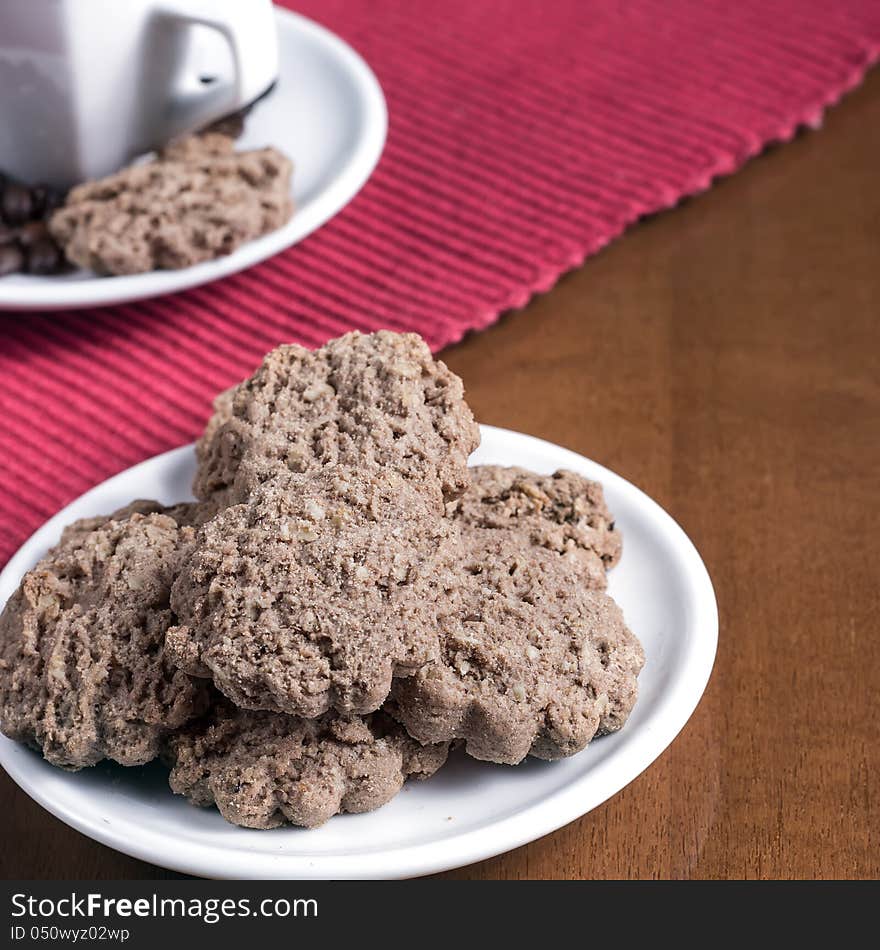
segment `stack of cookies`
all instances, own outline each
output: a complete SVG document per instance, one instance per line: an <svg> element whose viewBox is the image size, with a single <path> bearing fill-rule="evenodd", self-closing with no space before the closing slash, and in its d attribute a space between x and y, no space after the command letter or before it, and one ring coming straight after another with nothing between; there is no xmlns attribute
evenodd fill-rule
<svg viewBox="0 0 880 950"><path fill-rule="evenodd" d="M599 485L568 471L541 476L513 468L466 466L480 438L459 379L433 358L420 337L386 332L346 335L315 351L284 345L268 355L254 376L220 397L197 450L196 501L168 507L141 500L110 516L76 522L22 583L0 618L0 726L7 736L37 746L53 764L74 770L108 758L132 767L162 756L171 767L170 787L197 805L216 805L227 820L246 827L317 826L338 812L365 812L389 801L408 777L427 778L443 764L452 743L479 759L512 765L531 755L550 760L578 753L595 736L620 729L634 704L643 651L603 587L622 546Z"/></svg>

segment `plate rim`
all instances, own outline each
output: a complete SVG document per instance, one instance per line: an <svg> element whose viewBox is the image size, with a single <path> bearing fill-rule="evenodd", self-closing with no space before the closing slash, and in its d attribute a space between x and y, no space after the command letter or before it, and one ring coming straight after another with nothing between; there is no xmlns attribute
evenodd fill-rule
<svg viewBox="0 0 880 950"><path fill-rule="evenodd" d="M20 313L48 312L112 306L165 296L204 285L247 269L302 241L346 207L364 186L374 171L383 153L388 131L387 103L376 75L361 55L349 44L334 32L308 17L276 6L275 11L278 20L328 48L353 79L362 104L361 123L363 130L356 147L348 157L343 170L306 212L295 214L287 225L245 244L230 255L182 269L111 277L93 277L78 281L49 283L0 285L0 312Z"/></svg>
<svg viewBox="0 0 880 950"><path fill-rule="evenodd" d="M191 843L184 852L168 846L168 837L141 824L137 842L125 838L110 825L81 816L46 793L15 760L20 745L0 735L0 765L25 794L69 826L108 847L158 866L200 877L242 879L350 879L415 877L460 867L507 852L542 837L582 817L622 790L657 760L686 725L703 696L714 665L718 635L718 612L714 589L706 567L691 540L671 516L636 485L590 459L554 443L508 429L481 424L481 433L541 452L550 450L576 472L587 463L591 476L633 498L643 512L662 527L683 563L693 609L682 670L661 700L651 722L629 736L634 745L622 763L614 755L547 796L499 820L432 841L346 855L280 854L235 850L234 869L228 868L230 849L212 842ZM11 595L32 560L31 547L52 543L71 517L70 508L87 506L90 499L146 466L192 454L193 442L143 461L108 478L67 505L29 537L0 572L0 599L7 584Z"/></svg>

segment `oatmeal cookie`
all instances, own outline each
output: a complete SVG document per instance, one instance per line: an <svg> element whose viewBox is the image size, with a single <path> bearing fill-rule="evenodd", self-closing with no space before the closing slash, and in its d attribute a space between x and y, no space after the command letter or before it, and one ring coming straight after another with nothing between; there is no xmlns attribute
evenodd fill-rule
<svg viewBox="0 0 880 950"><path fill-rule="evenodd" d="M161 269L178 269L228 254L242 244L282 226L294 211L290 195L291 161L273 147L236 153L232 138L217 134L206 134L173 141L151 161L129 167L106 178L80 185L70 191L64 206L53 215L48 226L69 261L100 274L132 274Z"/></svg>
<svg viewBox="0 0 880 950"><path fill-rule="evenodd" d="M129 504L118 509L110 514L79 519L64 528L61 537L60 546L68 546L78 543L93 531L105 525L110 521L125 521L135 514L162 514L173 519L181 527L196 527L209 520L216 512L215 507L209 503L187 502L166 506L155 500L137 499Z"/></svg>
<svg viewBox="0 0 880 950"><path fill-rule="evenodd" d="M285 483L284 490L268 484L247 503L226 508L200 530L197 541L173 587L172 603L181 625L168 631L167 648L172 660L192 675L211 677L217 687L239 706L315 717L333 707L340 712L362 714L376 710L385 699L394 676L409 675L437 653L437 599L454 564L457 536L455 524L437 514L423 496L394 471L380 475L341 468Z"/></svg>
<svg viewBox="0 0 880 950"><path fill-rule="evenodd" d="M605 593L585 587L577 564L544 547L532 545L526 535L513 530L467 527L463 531L460 571L439 620L440 656L407 678L395 681L392 693L400 719L410 735L423 743L464 739L468 753L476 758L515 765L528 754L550 760L574 754L584 748L594 735L614 731L623 725L635 701L638 675L644 659L640 644L624 623L620 609Z"/></svg>
<svg viewBox="0 0 880 950"><path fill-rule="evenodd" d="M183 526L152 503L138 502L129 518L90 519L67 528L64 540L28 573L0 616L0 729L11 738L40 747L46 760L73 770L110 758L125 765L143 764L156 756L165 733L201 713L207 701L206 685L185 675L166 659L164 637L173 620L169 603L171 584L182 557L195 536L193 527ZM158 511L141 513L154 506Z"/></svg>
<svg viewBox="0 0 880 950"><path fill-rule="evenodd" d="M221 702L208 716L169 739L167 755L172 766L169 782L173 791L199 806L216 805L226 821L249 828L269 829L286 823L314 828L339 812L359 813L377 809L395 796L408 777L427 778L445 762L448 744L422 745L409 738L397 723L381 712L365 717L346 717L330 712L312 720L277 713L242 710Z"/></svg>
<svg viewBox="0 0 880 950"><path fill-rule="evenodd" d="M479 430L463 397L463 384L441 361L435 361L423 340L417 335L381 331L371 334L349 333L312 352L298 345L283 345L267 355L257 373L217 401L215 414L198 446L198 470L193 488L197 498L208 499L220 493L229 503L244 502L260 484L293 474L309 475L331 465L359 470L397 471L426 494L455 496L468 485L466 460L479 442Z"/></svg>
<svg viewBox="0 0 880 950"><path fill-rule="evenodd" d="M606 571L618 562L621 551L621 536L605 503L602 485L570 471L560 469L552 475L539 475L521 468L484 465L470 469L470 483L466 491L447 505L447 514L464 525L481 528L514 530L525 535L531 544L559 553L577 566L584 581L589 587L602 588L606 586Z"/></svg>

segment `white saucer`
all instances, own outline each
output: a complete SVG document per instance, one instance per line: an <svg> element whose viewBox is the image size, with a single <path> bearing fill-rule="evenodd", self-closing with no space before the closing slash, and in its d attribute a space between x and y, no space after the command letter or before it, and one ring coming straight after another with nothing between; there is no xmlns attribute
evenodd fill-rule
<svg viewBox="0 0 880 950"><path fill-rule="evenodd" d="M583 753L555 764L533 760L514 768L476 762L459 753L429 781L409 783L389 805L369 814L336 816L320 829L245 830L226 823L215 809L197 809L169 791L166 772L160 765L130 769L106 764L74 774L49 766L33 751L0 736L0 763L26 793L63 821L92 838L134 857L182 872L216 878L376 878L415 876L460 866L509 850L546 834L590 811L629 783L661 754L689 719L705 688L715 656L718 622L713 586L696 550L677 524L639 489L593 462L552 444L505 430L482 426L483 443L472 461L517 465L548 473L565 466L601 482L624 539L624 556L611 574L610 590L646 649L647 662L640 679L640 697L626 727L619 733L596 740ZM169 503L187 498L195 464L191 445L156 457L122 473L91 490L54 517L23 546L0 575L0 604L12 594L21 578L59 537L63 526L76 518L106 513L140 496Z"/></svg>
<svg viewBox="0 0 880 950"><path fill-rule="evenodd" d="M387 131L387 115L384 97L374 74L355 51L332 33L302 16L278 9L277 13L280 51L280 77L274 90L254 108L238 147L247 148L274 145L294 159L293 194L297 210L288 225L246 245L226 257L178 271L162 271L139 275L100 278L84 270L69 275L46 277L15 275L0 278L0 310L49 310L108 305L147 298L191 288L247 268L300 241L343 208L363 186L380 158Z"/></svg>

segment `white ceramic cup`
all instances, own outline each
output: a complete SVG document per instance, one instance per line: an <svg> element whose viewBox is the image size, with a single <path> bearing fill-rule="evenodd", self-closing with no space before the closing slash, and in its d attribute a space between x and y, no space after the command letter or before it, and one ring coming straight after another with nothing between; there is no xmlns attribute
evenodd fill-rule
<svg viewBox="0 0 880 950"><path fill-rule="evenodd" d="M175 136L195 130L252 102L270 87L278 73L277 35L271 0L0 0L0 171L29 184L40 182L63 187L113 172L140 154L160 146Z"/></svg>

